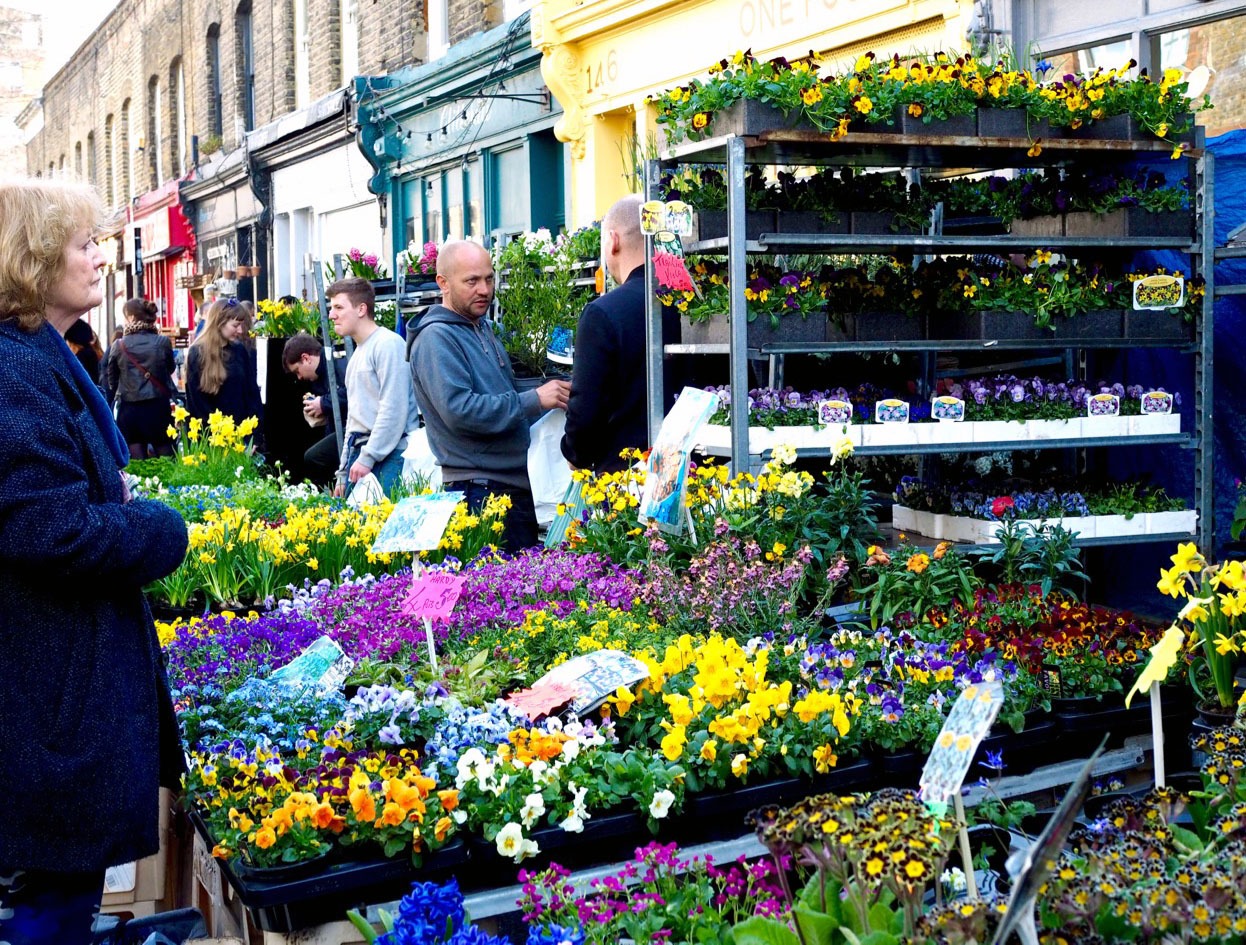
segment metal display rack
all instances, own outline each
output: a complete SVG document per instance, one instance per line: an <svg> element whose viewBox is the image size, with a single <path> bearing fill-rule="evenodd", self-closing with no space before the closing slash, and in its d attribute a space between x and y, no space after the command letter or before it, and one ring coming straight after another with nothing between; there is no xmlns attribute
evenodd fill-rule
<svg viewBox="0 0 1246 945"><path fill-rule="evenodd" d="M851 133L835 142L816 132L778 129L751 136L730 135L677 146L646 162L645 200L656 200L662 170L689 163L726 165L728 237L687 244L687 252L725 255L728 265L730 338L729 344L661 344L661 309L652 290L647 295L647 374L651 440L662 420L662 359L665 354L729 354L730 362L732 472L745 470L760 451L750 449L747 404L749 359L769 359L772 381L782 376L782 359L788 354L889 352L1060 351L1070 367L1075 352L1094 349L1175 348L1194 356L1194 431L1143 440L1137 437L1104 437L1078 441L1054 440L962 445L916 444L859 447L859 454L917 454L1126 445L1177 445L1194 453L1194 507L1198 513L1197 538L1201 546L1209 547L1213 533L1211 424L1212 420L1212 308L1214 296L1213 156L1202 149L1202 128L1184 159L1190 162L1194 237L1123 237L903 234L885 235L762 233L755 241L735 238L745 232L745 173L747 165L829 166L941 169L953 173L1080 164L1107 166L1127 158L1169 156L1171 142L1049 138L1036 158L1028 155L1032 143L1024 139L895 134ZM1109 248L1120 250L1176 249L1189 255L1194 274L1206 280L1206 292L1191 342L1126 338L852 341L801 342L748 347L746 302L747 254L770 252L905 253L914 255L1032 250L1037 243L1054 250ZM1090 544L1177 540L1187 534L1151 534ZM826 448L798 449L801 456L826 456ZM645 269L649 288L654 288L652 260Z"/></svg>

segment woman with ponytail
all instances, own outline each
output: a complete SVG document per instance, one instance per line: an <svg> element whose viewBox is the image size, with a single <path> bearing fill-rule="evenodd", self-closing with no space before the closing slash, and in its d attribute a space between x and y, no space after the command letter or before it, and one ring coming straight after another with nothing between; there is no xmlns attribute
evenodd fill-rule
<svg viewBox="0 0 1246 945"><path fill-rule="evenodd" d="M152 455L169 456L174 452L167 432L171 419L171 403L175 386L173 381L174 357L170 341L159 332L155 324L158 313L156 304L148 300L134 298L127 301L123 309L126 319L123 337L110 347L105 372L105 388L117 408L117 422L126 439L132 457L143 459Z"/></svg>

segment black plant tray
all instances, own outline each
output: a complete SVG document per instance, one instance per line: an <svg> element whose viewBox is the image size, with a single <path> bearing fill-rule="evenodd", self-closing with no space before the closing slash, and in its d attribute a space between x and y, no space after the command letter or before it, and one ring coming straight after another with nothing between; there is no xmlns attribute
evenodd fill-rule
<svg viewBox="0 0 1246 945"><path fill-rule="evenodd" d="M461 869L468 861L468 844L457 838L434 853L425 855L423 865L416 869L406 853L394 858L385 858L376 847L347 847L335 850L317 872L292 879L267 880L256 870L241 876L228 860L219 862L224 876L248 909L257 928L266 931L287 932L342 919L346 910L369 903L401 898L416 880L440 880ZM209 848L216 843L198 812L191 811L190 819Z"/></svg>

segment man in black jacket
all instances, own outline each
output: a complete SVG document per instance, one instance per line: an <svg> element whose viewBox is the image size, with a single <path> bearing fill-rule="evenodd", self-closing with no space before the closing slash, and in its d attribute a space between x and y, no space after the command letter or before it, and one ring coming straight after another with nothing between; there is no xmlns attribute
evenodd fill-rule
<svg viewBox="0 0 1246 945"><path fill-rule="evenodd" d="M649 444L647 426L644 237L640 228L640 195L631 195L615 203L604 216L601 229L602 250L606 267L619 286L587 305L580 317L574 343L573 377L561 453L574 467L603 472L619 471L629 465L619 454L629 448L645 449ZM663 334L666 341L674 340L678 331L678 314L669 309L663 311ZM666 408L672 403L675 392L669 370L665 370Z"/></svg>
<svg viewBox="0 0 1246 945"><path fill-rule="evenodd" d="M340 462L327 370L330 363L336 379L337 396L342 422L347 418L347 392L344 376L344 363L335 358L323 358L323 347L319 340L304 331L289 338L283 348L282 357L285 368L299 380L309 384L310 390L304 395L303 412L309 423L324 428L326 435L305 451L304 462L307 477L320 485L331 484Z"/></svg>

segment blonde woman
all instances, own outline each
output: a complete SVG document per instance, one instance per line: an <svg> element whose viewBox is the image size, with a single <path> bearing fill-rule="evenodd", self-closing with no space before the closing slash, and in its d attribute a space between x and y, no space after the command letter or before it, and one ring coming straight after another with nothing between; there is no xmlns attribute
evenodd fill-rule
<svg viewBox="0 0 1246 945"><path fill-rule="evenodd" d="M204 328L189 349L186 370L186 390L187 408L191 416L206 420L213 411L219 411L240 423L248 417L262 418L262 408L257 381L256 362L242 342L250 323L249 313L237 299L216 299L203 313Z"/></svg>
<svg viewBox="0 0 1246 945"><path fill-rule="evenodd" d="M158 502L131 498L120 471L129 457L105 398L61 337L82 315L103 302L101 271L106 261L93 236L104 219L99 195L84 185L44 179L4 181L0 190L0 388L0 668L0 791L5 810L0 827L0 943L88 945L108 866L140 859L158 850L159 785L177 787L183 766L182 750L158 640L141 588L178 568L188 544L182 516Z"/></svg>

